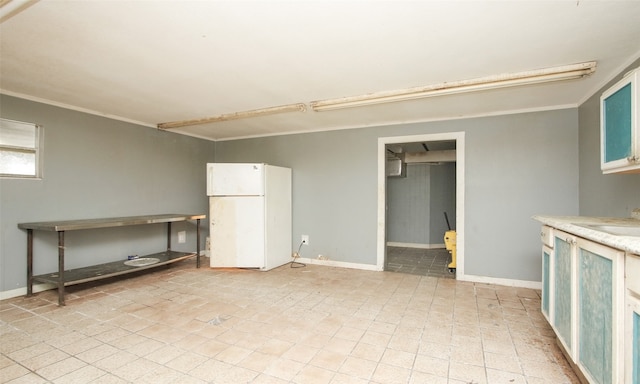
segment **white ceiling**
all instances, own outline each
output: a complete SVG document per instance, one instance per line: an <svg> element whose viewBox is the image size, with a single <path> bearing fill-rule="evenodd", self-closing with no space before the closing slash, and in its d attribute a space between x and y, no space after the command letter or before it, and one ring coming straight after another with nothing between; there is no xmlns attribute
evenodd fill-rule
<svg viewBox="0 0 640 384"><path fill-rule="evenodd" d="M640 1L293 1L40 1L5 19L0 26L0 91L6 94L46 102L150 126L295 103L307 104L306 111L228 121L172 129L177 132L215 140L289 133L327 130L577 106L640 55ZM556 66L597 60L597 72L588 78L560 83L487 91L333 111L315 112L308 107L311 101L322 100Z"/></svg>

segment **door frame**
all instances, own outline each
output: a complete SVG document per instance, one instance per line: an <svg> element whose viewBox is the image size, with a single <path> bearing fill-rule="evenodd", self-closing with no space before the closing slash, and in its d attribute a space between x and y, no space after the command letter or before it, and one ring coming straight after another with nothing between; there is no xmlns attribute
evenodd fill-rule
<svg viewBox="0 0 640 384"><path fill-rule="evenodd" d="M378 202L377 239L377 270L384 270L386 254L386 208L387 204L386 189L386 145L391 144L437 141L450 141L455 140L456 144L456 240L457 255L456 279L464 280L465 242L464 230L465 226L464 216L465 166L465 132L450 132L444 133L383 137L378 137Z"/></svg>

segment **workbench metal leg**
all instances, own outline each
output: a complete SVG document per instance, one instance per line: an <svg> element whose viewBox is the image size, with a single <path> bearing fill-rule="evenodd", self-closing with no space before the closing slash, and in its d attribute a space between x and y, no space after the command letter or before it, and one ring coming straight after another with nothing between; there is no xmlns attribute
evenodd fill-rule
<svg viewBox="0 0 640 384"><path fill-rule="evenodd" d="M65 296L64 273L65 266L64 259L64 231L58 231L58 270L58 296L59 306L65 306Z"/></svg>
<svg viewBox="0 0 640 384"><path fill-rule="evenodd" d="M33 292L33 230L28 228L27 233L27 296L32 296Z"/></svg>
<svg viewBox="0 0 640 384"><path fill-rule="evenodd" d="M196 260L197 258L197 268L200 268L200 219L197 219L196 231L197 237L196 245L197 253Z"/></svg>
<svg viewBox="0 0 640 384"><path fill-rule="evenodd" d="M167 251L170 251L171 249L171 222L168 222L167 225Z"/></svg>

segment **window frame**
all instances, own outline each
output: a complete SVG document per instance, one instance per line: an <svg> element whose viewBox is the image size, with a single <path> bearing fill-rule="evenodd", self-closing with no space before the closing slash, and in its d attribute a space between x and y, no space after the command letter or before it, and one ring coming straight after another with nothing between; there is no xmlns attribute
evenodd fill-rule
<svg viewBox="0 0 640 384"><path fill-rule="evenodd" d="M35 179L37 180L42 179L43 175L43 155L43 146L44 130L41 125L34 123L15 120L12 119L0 118L0 133L4 121L5 122L21 124L33 127L34 131L34 147L29 147L9 145L0 143L0 152L17 152L34 154L35 158L35 174L4 173L0 173L0 179L9 179L13 178L18 179Z"/></svg>

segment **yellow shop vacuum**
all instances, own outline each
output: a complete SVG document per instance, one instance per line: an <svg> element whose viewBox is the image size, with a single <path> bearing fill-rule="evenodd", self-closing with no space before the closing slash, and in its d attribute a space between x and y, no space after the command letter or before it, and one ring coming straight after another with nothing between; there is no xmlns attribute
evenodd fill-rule
<svg viewBox="0 0 640 384"><path fill-rule="evenodd" d="M451 255L451 263L448 264L448 268L450 273L454 273L456 269L456 241L457 235L455 230L451 230L451 228L446 211L444 214L449 230L445 232L444 238L445 246Z"/></svg>

